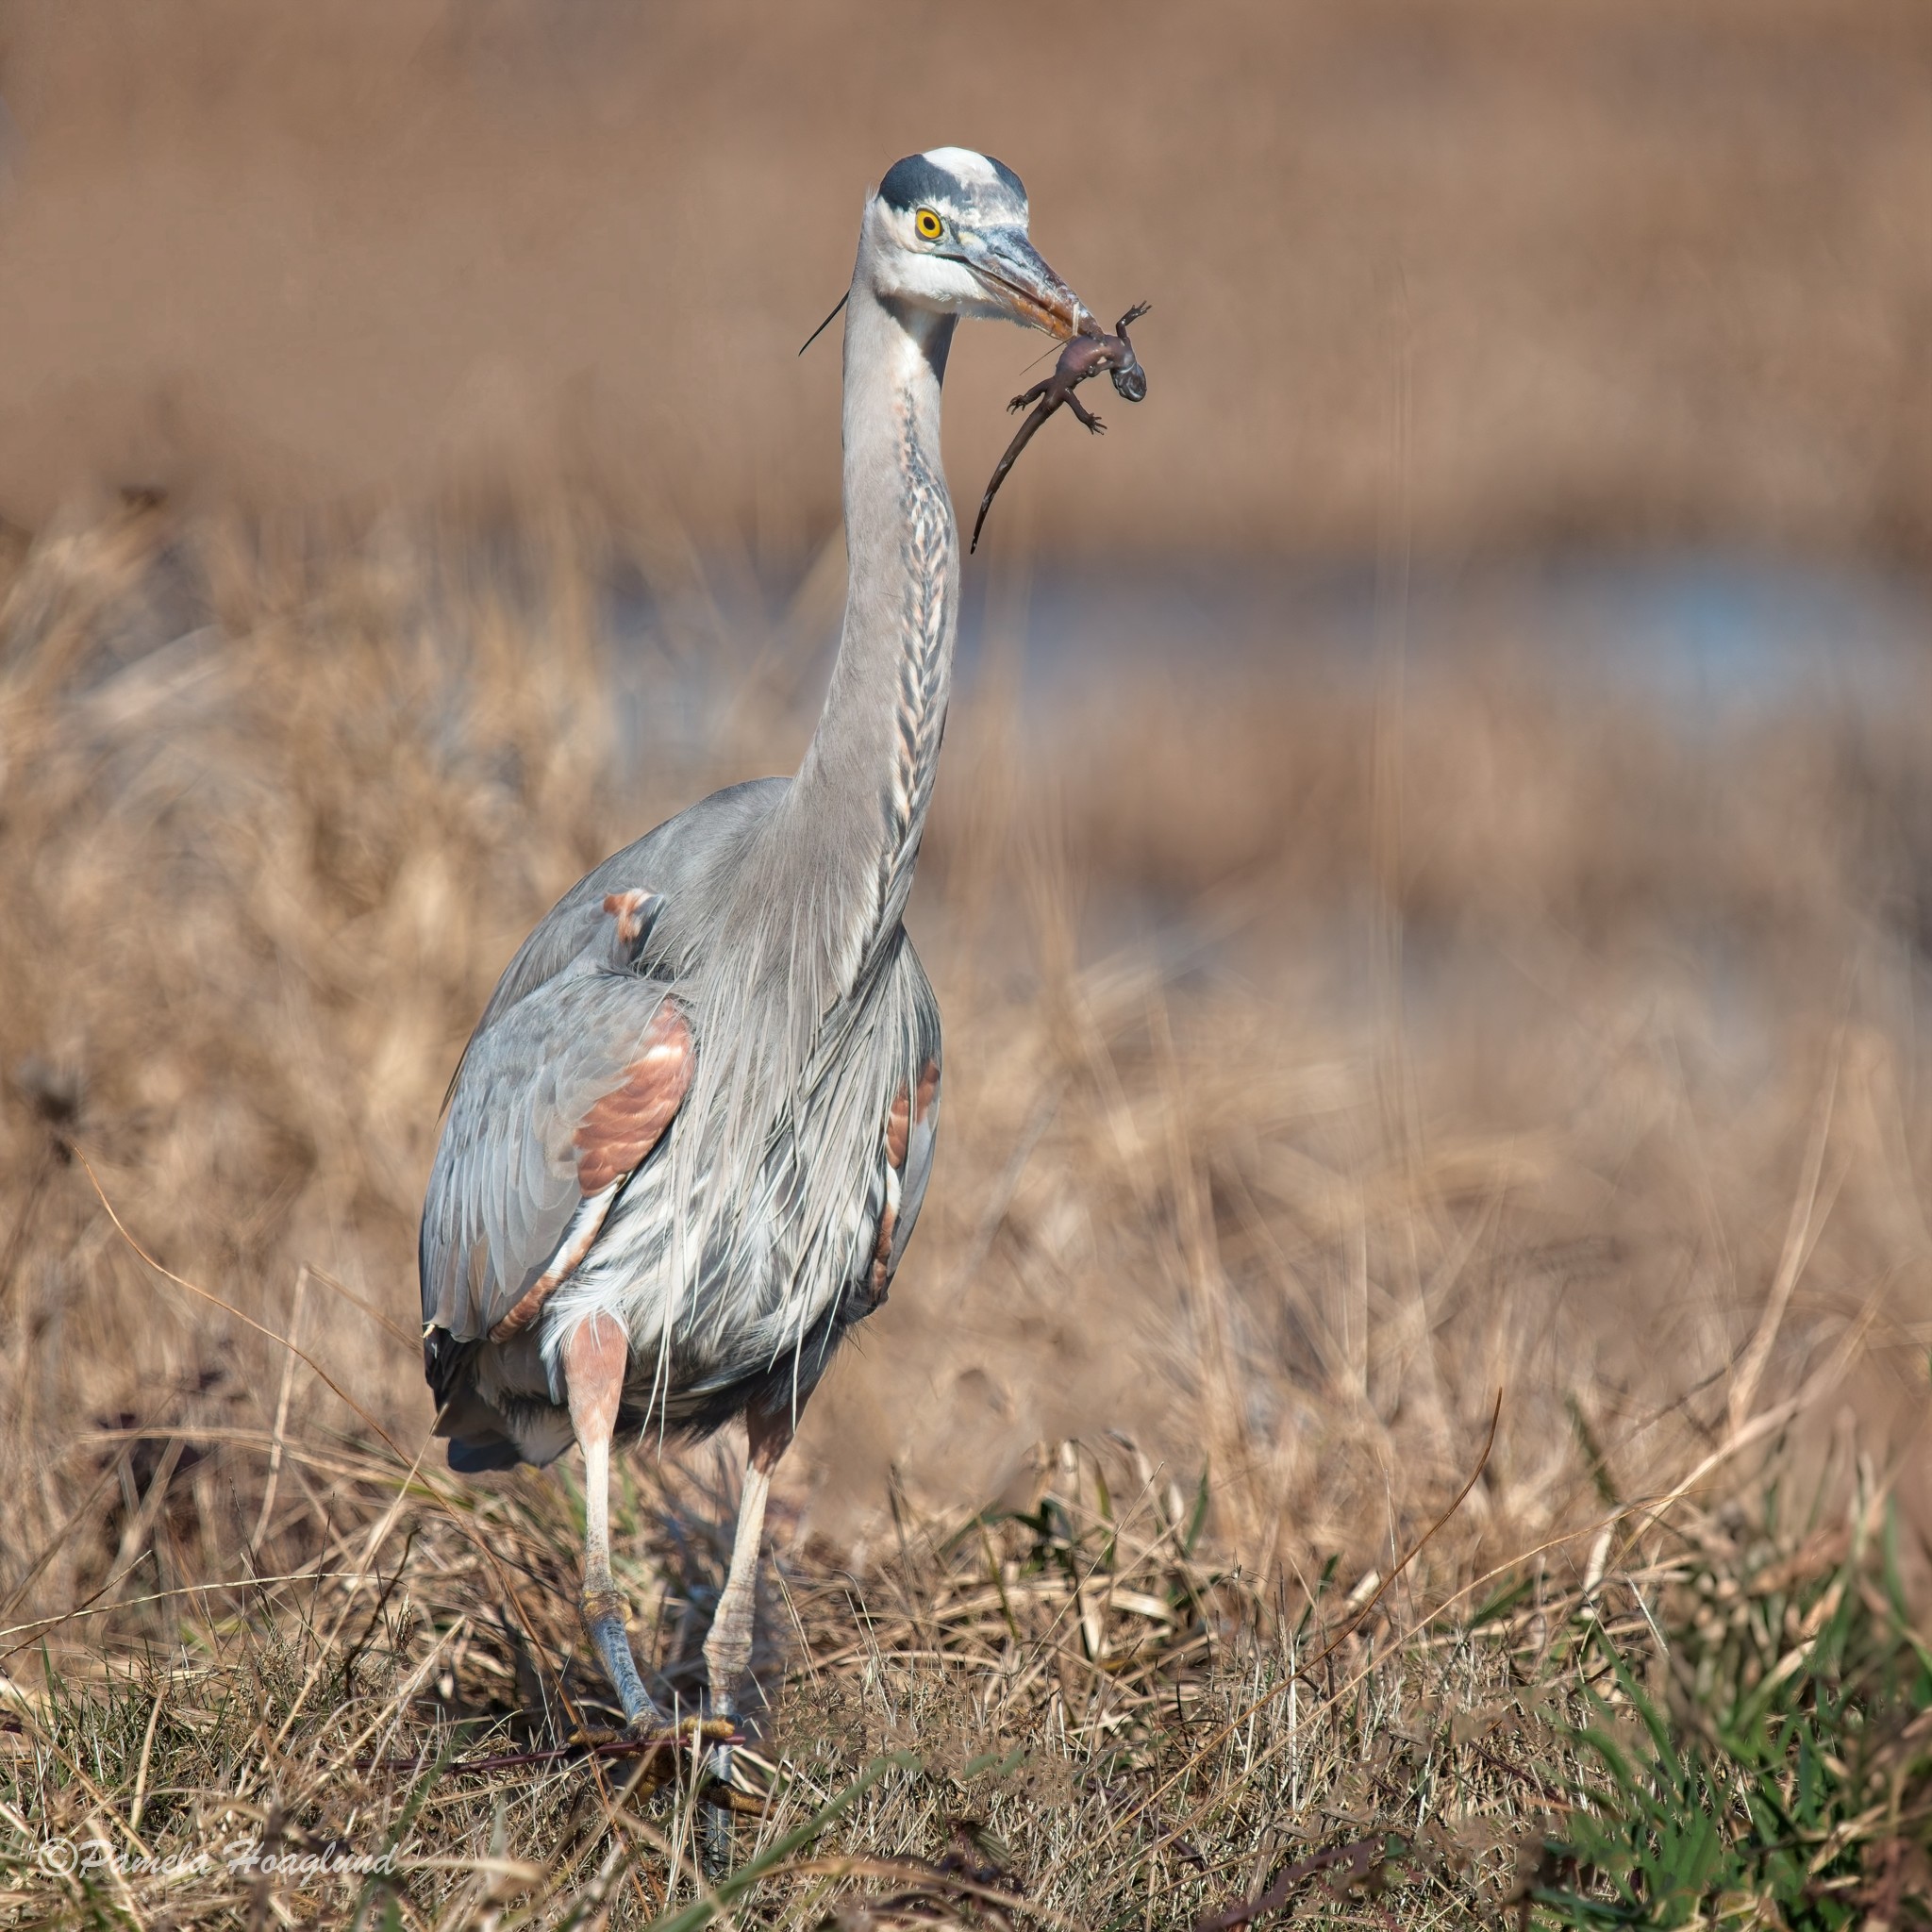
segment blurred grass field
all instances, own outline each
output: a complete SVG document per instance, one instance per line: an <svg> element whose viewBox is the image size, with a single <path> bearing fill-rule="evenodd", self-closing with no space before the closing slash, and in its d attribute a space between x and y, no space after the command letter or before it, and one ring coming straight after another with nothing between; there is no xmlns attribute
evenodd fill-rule
<svg viewBox="0 0 1932 1932"><path fill-rule="evenodd" d="M1932 1927L1932 682L1923 591L1932 542L1932 16L1913 0L1236 0L1053 20L1031 8L368 0L265 11L247 0L23 1L0 13L0 1908L6 1927L741 1927L1383 1925ZM501 966L587 866L712 787L795 766L813 721L840 598L837 351L793 352L842 286L862 185L936 140L998 152L1028 179L1041 249L1105 317L1143 297L1151 395L1107 440L1041 435L969 570L961 675L909 922L945 1010L948 1078L938 1172L896 1292L834 1367L779 1473L758 1624L770 1719L740 1760L731 1875L699 1853L715 1803L679 1764L586 1746L613 1718L575 1615L583 1507L575 1465L458 1482L428 1438L413 1274L415 1224L449 1072ZM614 1552L640 1656L687 1702L729 1549L741 1443L626 1458ZM969 330L950 366L946 451L961 503L1004 445L1035 344ZM1658 647L1628 598L1581 626L1550 583L1669 572L1690 618Z"/></svg>
<svg viewBox="0 0 1932 1932"><path fill-rule="evenodd" d="M1418 550L1451 556L1568 544L1742 541L1813 554L1932 555L1932 20L1915 0L1219 0L1204 10L1121 0L1075 33L1015 0L949 10L828 0L805 9L752 0L641 8L613 0L354 0L265 11L250 0L16 0L0 17L0 516L29 528L97 482L292 507L560 473L594 486L648 531L674 514L703 542L789 563L836 519L838 355L793 356L844 286L862 192L899 155L956 141L1003 157L1028 181L1041 250L1102 316L1153 301L1141 341L1152 397L1098 463L1073 438L1041 437L1000 508L1003 547L1370 555L1386 525L1384 428L1393 367L1412 370L1410 511ZM1036 348L1008 330L966 332L949 374L948 452L960 476L990 472Z"/></svg>
<svg viewBox="0 0 1932 1932"><path fill-rule="evenodd" d="M1345 674L1285 646L1261 669L1091 667L1041 713L995 625L956 715L910 923L946 1009L949 1091L940 1171L898 1291L829 1376L783 1470L759 1632L775 1715L770 1808L740 1822L741 1856L777 1847L737 1923L891 1924L939 1912L1154 1925L1225 1909L1306 1852L1338 1851L1307 1895L1422 1924L1591 1893L1566 1808L1619 1784L1574 1737L1593 1684L1624 1733L1641 1710L1605 1658L1662 1699L1710 1601L1740 1605L1747 1651L1670 1693L1693 1714L1767 1684L1811 1700L1817 1631L1857 1611L1858 1672L1916 1669L1906 1627L1926 1602L1928 1288L1924 691L1702 720L1507 635L1414 688L1395 649ZM719 619L725 589L558 498L483 535L456 522L190 518L139 501L7 552L0 637L0 1819L12 1821L10 1924L647 1923L701 1896L689 1791L608 1809L632 1766L427 1773L429 1764L554 1746L601 1710L574 1615L576 1491L569 1471L457 1483L426 1446L413 1285L413 1226L449 1068L504 958L548 902L593 860L706 788L795 763L816 707L817 571L762 628ZM741 1450L634 1457L618 1550L641 1650L690 1695ZM1844 1803L1816 1838L1837 1897L1924 1899L1925 1704L1894 1690L1837 1756ZM396 1832L412 1847L395 1884L47 1875L32 1847L51 1827L155 1851L257 1830L302 1850ZM872 1766L878 1780L789 1850L784 1836ZM608 585L651 617L616 641Z"/></svg>

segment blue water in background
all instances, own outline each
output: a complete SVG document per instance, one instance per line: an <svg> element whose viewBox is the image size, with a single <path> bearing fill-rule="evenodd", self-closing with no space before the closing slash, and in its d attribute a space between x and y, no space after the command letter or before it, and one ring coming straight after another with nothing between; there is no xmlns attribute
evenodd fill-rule
<svg viewBox="0 0 1932 1932"><path fill-rule="evenodd" d="M1576 675L1657 699L1690 722L1743 708L1775 709L1821 697L1882 708L1897 703L1932 655L1932 592L1909 579L1752 557L1705 554L1670 558L1555 559L1455 575L1418 569L1407 579L1372 567L1265 566L1093 567L1041 572L1029 583L968 585L961 624L960 677L1017 647L1027 684L1044 693L1098 673L1167 664L1212 675L1307 671L1333 676L1374 675L1393 652L1417 675L1452 674L1474 653L1501 646L1526 653L1557 675Z"/></svg>
<svg viewBox="0 0 1932 1932"><path fill-rule="evenodd" d="M1919 700L1922 672L1932 663L1932 587L1905 575L1743 553L1562 557L1455 571L1418 565L1407 577L1372 564L1140 559L1040 565L968 562L956 673L962 692L989 675L1014 677L1028 700L1050 710L1093 688L1148 675L1189 681L1374 680L1396 661L1424 694L1430 678L1457 676L1496 650L1547 680L1653 700L1688 729L1818 704L1880 714ZM615 587L608 608L621 701L651 655L646 741L690 726L750 661L779 667L811 710L837 637L834 617L801 625L796 603L802 573L761 581L741 568L717 570L700 589L662 597L635 583ZM660 654L668 639L685 672L666 685Z"/></svg>
<svg viewBox="0 0 1932 1932"><path fill-rule="evenodd" d="M1562 557L1455 571L1419 565L1407 577L1375 566L1135 559L1020 568L1004 560L968 562L957 666L962 694L993 682L1017 695L1023 725L1047 744L1078 730L1083 705L1116 690L1135 702L1205 688L1212 696L1311 688L1372 690L1399 666L1411 720L1425 711L1433 687L1534 680L1550 696L1643 705L1695 750L1737 727L1817 716L1919 730L1932 677L1932 586L1905 575L1736 552ZM629 755L649 760L707 738L749 683L768 679L802 751L835 644L843 566L828 558L808 596L800 575L761 583L741 568L667 600L635 588L612 606L620 729ZM1666 1010L1690 987L1700 1040L1745 1084L1771 1076L1787 1033L1777 952L1702 908L1672 903L1636 972ZM1204 923L1191 895L1116 881L1083 903L1082 950L1097 958L1127 948L1158 963L1170 987L1223 975L1269 977L1253 950L1280 942ZM1405 1012L1419 1024L1557 996L1511 954L1509 933L1453 920L1406 924L1399 967ZM1374 998L1368 924L1361 904L1300 908L1293 946L1324 1009L1354 1024Z"/></svg>

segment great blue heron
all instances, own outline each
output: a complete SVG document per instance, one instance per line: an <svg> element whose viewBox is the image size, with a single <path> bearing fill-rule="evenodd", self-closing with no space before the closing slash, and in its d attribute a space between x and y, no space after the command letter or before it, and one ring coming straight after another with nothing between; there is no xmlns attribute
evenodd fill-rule
<svg viewBox="0 0 1932 1932"><path fill-rule="evenodd" d="M425 1369L458 1472L550 1462L575 1438L584 1454L588 1517L581 1615L631 1728L665 1723L634 1662L609 1563L607 1491L614 1435L654 1427L702 1436L742 1413L750 1443L731 1563L705 1648L714 1714L738 1713L748 1690L757 1565L770 1476L842 1333L884 1301L927 1189L940 1101L941 1016L901 922L928 811L945 714L959 598L959 541L940 457L941 380L960 318L1007 318L1067 341L1098 331L1092 316L1032 247L1023 183L996 159L943 147L896 162L866 203L843 330L843 508L850 576L842 632L824 706L796 777L751 781L713 793L608 859L573 887L523 943L497 986L459 1062L427 1191L419 1248Z"/></svg>

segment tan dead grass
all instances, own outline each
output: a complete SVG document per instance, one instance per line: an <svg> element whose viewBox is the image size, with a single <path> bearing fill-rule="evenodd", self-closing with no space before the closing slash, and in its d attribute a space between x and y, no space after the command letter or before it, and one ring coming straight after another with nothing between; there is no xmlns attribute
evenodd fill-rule
<svg viewBox="0 0 1932 1932"><path fill-rule="evenodd" d="M1414 1907L1449 1916L1508 1891L1515 1842L1560 1778L1562 1679L1496 1764L1441 1727L1541 1679L1567 1616L1587 1597L1639 1632L1688 1534L1775 1467L1832 1513L1889 1488L1923 1536L1928 1305L1924 1050L1916 1026L1925 755L1918 733L1848 712L1691 733L1632 698L1538 678L1508 655L1423 688L1299 675L1291 658L1172 691L1079 700L1058 751L992 675L959 708L914 922L948 1015L945 1157L901 1289L816 1399L787 1474L761 1628L780 1710L765 1759L780 1793L739 1840L769 1847L884 1751L917 1750L788 1862L758 1911L809 1924L860 1882L969 1901L1012 1877L1034 1907L1092 1924L1169 1923L1256 1887L1289 1848L1407 1816L1454 1840ZM397 1764L544 1744L597 1706L573 1615L575 1498L569 1472L461 1484L427 1459L411 1279L413 1224L448 1067L502 960L549 900L595 858L706 787L793 761L808 724L794 635L709 640L687 598L613 671L597 591L614 558L608 534L560 507L492 540L391 524L356 539L126 515L52 534L7 559L0 680L0 1657L16 1828L182 1845L260 1828L302 1848L403 1829L418 1860L402 1922L643 1920L694 1890L691 1803L609 1808L625 1762L416 1778ZM736 1477L710 1453L658 1467L641 1455L619 1541L641 1647L689 1695ZM304 1922L303 1891L220 1878L98 1895L138 1923ZM1503 1417L1481 1480L1312 1689L1283 1673L1338 1632L1474 1468L1497 1393ZM8 1908L69 1924L96 1905L25 1870ZM1500 1641L1468 1635L1473 1612L1521 1581ZM108 1222L90 1173L146 1252L208 1302L149 1267ZM643 694L634 734L611 685Z"/></svg>

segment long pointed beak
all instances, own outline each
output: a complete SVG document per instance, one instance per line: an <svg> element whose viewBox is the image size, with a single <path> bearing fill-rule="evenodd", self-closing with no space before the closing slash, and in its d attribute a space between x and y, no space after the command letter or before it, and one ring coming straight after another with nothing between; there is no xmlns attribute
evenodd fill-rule
<svg viewBox="0 0 1932 1932"><path fill-rule="evenodd" d="M1019 323L1041 328L1060 341L1097 331L1098 325L1089 309L1035 250L1024 230L1013 226L959 236L964 261L991 296Z"/></svg>

